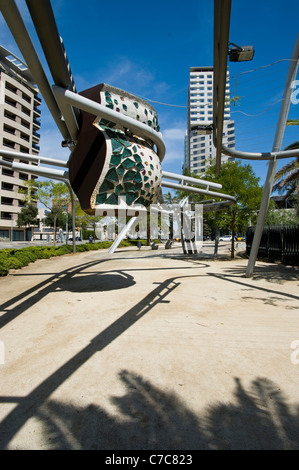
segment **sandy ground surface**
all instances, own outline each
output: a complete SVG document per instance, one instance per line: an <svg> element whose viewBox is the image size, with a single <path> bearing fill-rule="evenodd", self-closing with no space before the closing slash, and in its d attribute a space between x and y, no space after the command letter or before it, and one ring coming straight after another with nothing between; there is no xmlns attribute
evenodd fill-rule
<svg viewBox="0 0 299 470"><path fill-rule="evenodd" d="M178 247L167 251L161 247L157 250L118 249L112 256L102 251L73 254L47 260L41 260L0 279L1 310L0 315L0 449L68 449L141 450L252 449L299 449L299 269L257 262L253 279L245 278L247 259L213 260L208 254L200 256L185 256Z"/></svg>

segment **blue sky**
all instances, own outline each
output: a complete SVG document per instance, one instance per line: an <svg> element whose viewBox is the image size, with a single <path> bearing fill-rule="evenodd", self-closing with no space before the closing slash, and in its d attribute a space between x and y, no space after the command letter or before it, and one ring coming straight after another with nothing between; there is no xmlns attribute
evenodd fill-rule
<svg viewBox="0 0 299 470"><path fill-rule="evenodd" d="M166 144L166 155L162 166L164 170L181 173L184 151L184 138L187 122L187 106L189 67L213 65L213 18L214 2L210 0L167 0L159 1L115 0L111 2L101 2L97 0L51 0L60 34L63 38L78 92L102 82L121 88L149 100L158 113L161 130ZM232 95L240 96L239 106L232 107L232 117L235 121L236 133L236 149L255 152L271 150L290 58L299 30L298 25L299 5L297 0L250 0L232 0L232 10L230 28L230 41L239 45L254 45L255 55L253 61L245 63L229 63ZM41 155L68 159L68 150L60 148L61 137L44 104L42 108ZM22 57L3 19L0 14L0 43L18 56ZM39 44L31 24L30 17L24 0L17 0L18 5L38 51L43 58ZM267 163L243 161L251 164L263 185L267 170ZM283 147L298 139L299 127L287 127ZM291 104L289 118L299 118L299 105ZM279 167L287 162L279 161ZM50 84L52 79L48 73Z"/></svg>

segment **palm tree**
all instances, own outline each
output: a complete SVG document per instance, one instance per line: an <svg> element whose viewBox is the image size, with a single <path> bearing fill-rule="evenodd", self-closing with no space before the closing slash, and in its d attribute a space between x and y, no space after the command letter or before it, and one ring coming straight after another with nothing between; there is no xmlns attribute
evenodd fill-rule
<svg viewBox="0 0 299 470"><path fill-rule="evenodd" d="M284 166L276 173L274 180L276 182L273 187L273 191L277 191L280 193L285 192L284 199L287 199L290 195L295 193L298 200L299 196L299 155L295 159ZM299 149L299 141L296 141L285 148L285 150L290 150ZM299 125L299 120L288 120L286 125Z"/></svg>
<svg viewBox="0 0 299 470"><path fill-rule="evenodd" d="M164 194L163 195L163 199L165 203L169 205L174 204L176 204L179 200L179 199L177 195L173 195L170 191L168 193Z"/></svg>

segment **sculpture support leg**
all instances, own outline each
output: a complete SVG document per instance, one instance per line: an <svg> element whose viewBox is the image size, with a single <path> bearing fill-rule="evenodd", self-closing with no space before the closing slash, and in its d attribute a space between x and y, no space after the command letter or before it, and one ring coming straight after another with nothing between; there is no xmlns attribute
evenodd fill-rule
<svg viewBox="0 0 299 470"><path fill-rule="evenodd" d="M258 219L251 248L249 260L246 272L246 277L252 277L260 243L268 208L277 166L277 160L275 159L270 161L262 198ZM273 146L273 152L277 152L280 151L283 139L287 119L288 115L293 87L293 82L295 81L298 67L299 57L299 36L298 34L291 59L287 78L279 117Z"/></svg>

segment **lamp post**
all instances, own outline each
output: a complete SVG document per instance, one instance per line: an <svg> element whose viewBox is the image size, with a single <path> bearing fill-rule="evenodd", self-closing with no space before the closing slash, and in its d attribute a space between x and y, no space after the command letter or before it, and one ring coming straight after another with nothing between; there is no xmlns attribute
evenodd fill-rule
<svg viewBox="0 0 299 470"><path fill-rule="evenodd" d="M66 244L68 244L68 209L66 205Z"/></svg>
<svg viewBox="0 0 299 470"><path fill-rule="evenodd" d="M11 243L13 246L13 214L11 214Z"/></svg>
<svg viewBox="0 0 299 470"><path fill-rule="evenodd" d="M234 62L246 61L250 61L253 59L254 53L255 52L253 46L249 45L250 46L244 46L240 47L233 43L229 43L229 45L235 46L229 50L229 61Z"/></svg>

